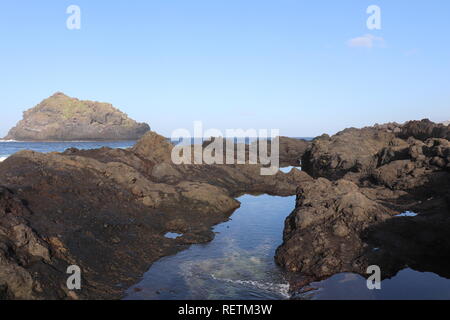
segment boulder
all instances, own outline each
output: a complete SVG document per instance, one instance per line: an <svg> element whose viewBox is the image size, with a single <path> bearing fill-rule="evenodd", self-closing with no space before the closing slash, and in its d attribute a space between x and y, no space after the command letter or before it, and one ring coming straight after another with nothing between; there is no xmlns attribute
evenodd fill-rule
<svg viewBox="0 0 450 320"><path fill-rule="evenodd" d="M361 238L362 232L370 225L384 221L396 213L378 201L370 199L355 183L346 180L330 181L324 178L320 178L314 181L304 183L298 190L296 208L286 220L283 238L283 244L277 249L276 256L277 263L290 271L295 272L318 279L342 272L353 272L360 271L362 261L357 261L366 247Z"/></svg>
<svg viewBox="0 0 450 320"><path fill-rule="evenodd" d="M414 137L416 139L424 141L430 138L437 138L450 139L450 129L447 125L434 123L427 119L424 119L420 121L412 121L408 122L403 126L401 132L397 135L401 138L406 139L410 137Z"/></svg>
<svg viewBox="0 0 450 320"><path fill-rule="evenodd" d="M382 149L392 143L395 137L394 133L385 130L372 127L360 129L350 128L338 133L332 137L324 136L319 137L313 140L303 156L302 163L302 168L313 177L325 177L331 179L340 179L350 172L362 174L366 174L372 170L377 165L376 156Z"/></svg>

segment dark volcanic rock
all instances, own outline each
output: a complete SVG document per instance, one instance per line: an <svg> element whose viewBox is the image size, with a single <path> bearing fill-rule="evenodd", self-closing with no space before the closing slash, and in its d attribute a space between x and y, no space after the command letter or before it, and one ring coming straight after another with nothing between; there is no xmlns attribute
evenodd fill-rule
<svg viewBox="0 0 450 320"><path fill-rule="evenodd" d="M412 137L423 141L430 138L437 138L450 139L450 127L444 124L437 124L426 119L419 121L411 121L406 123L402 128L401 132L399 133L399 137L406 139L409 137Z"/></svg>
<svg viewBox="0 0 450 320"><path fill-rule="evenodd" d="M302 168L314 177L326 177L332 179L338 179L344 177L348 172L359 173L366 173L376 166L376 162L375 155L381 151L381 149L387 146L393 141L395 137L394 133L384 129L376 128L369 128L357 129L353 128L347 129L331 137L326 136L322 136L315 139L305 153L302 160Z"/></svg>
<svg viewBox="0 0 450 320"><path fill-rule="evenodd" d="M403 126L385 125L361 129L348 129L332 137L323 136L316 139L304 155L304 170L316 177L326 177L335 181L322 178L312 181L306 181L298 188L296 210L286 219L283 244L277 249L276 262L288 269L309 276L311 280L317 280L342 272L355 272L365 276L367 265L377 265L381 267L383 279L391 277L404 268L411 267L420 271L434 272L442 276L449 277L450 243L448 232L450 225L450 142L447 138L446 127L425 120L409 122ZM417 217L395 217L406 211L419 213Z"/></svg>
<svg viewBox="0 0 450 320"><path fill-rule="evenodd" d="M50 253L47 245L29 226L27 220L31 215L31 213L22 202L18 199L7 189L0 187L0 299L16 298L23 299L29 299L38 298L42 290L41 284L38 278L34 275L33 270L37 270L37 265L42 265L50 260Z"/></svg>
<svg viewBox="0 0 450 320"><path fill-rule="evenodd" d="M28 141L63 141L86 140L137 140L150 129L148 125L144 123L138 123L114 107L110 104L90 101L82 101L75 98L71 98L61 93L56 93L33 108L24 112L23 119L13 128L9 132L5 139Z"/></svg>
<svg viewBox="0 0 450 320"><path fill-rule="evenodd" d="M311 142L301 139L287 137L281 136L279 139L279 162L281 167L285 167L292 166L296 167L301 166L302 158L303 155L306 151L309 146L310 146ZM268 148L269 152L271 149L271 141L268 141ZM259 143L256 141L251 143L253 145Z"/></svg>
<svg viewBox="0 0 450 320"><path fill-rule="evenodd" d="M399 271L408 267L425 272L433 272L450 279L449 265L450 257L450 241L448 234L450 223L450 175L446 173L439 179L430 183L429 193L435 196L417 201L417 194L403 191L393 191L382 187L360 188L348 180L331 181L321 178L313 182L304 183L298 190L296 209L286 220L283 245L279 247L276 253L276 262L290 271L299 272L313 281L323 279L338 273L353 272L366 276L366 268L371 265L377 265L381 268L383 279L392 277ZM417 217L395 217L406 211L420 212Z"/></svg>
<svg viewBox="0 0 450 320"><path fill-rule="evenodd" d="M279 137L279 163L281 167L285 167L292 166L296 167L301 166L301 160L303 155L311 143L303 139L292 138L286 137ZM256 140L251 142L250 144L245 144L246 159L249 160L249 155L251 151L256 152L260 149L258 145L260 141ZM205 148L213 142L217 138L212 138L203 143L203 148ZM271 148L272 148L270 139L269 141L265 141L267 145L268 154L270 155ZM224 138L224 144L223 149L225 153L226 150L226 142ZM237 145L234 150L237 154Z"/></svg>
<svg viewBox="0 0 450 320"><path fill-rule="evenodd" d="M301 160L303 155L311 143L305 140L286 137L280 137L280 146L279 150L280 156L280 164L283 166L301 166L302 162Z"/></svg>
<svg viewBox="0 0 450 320"><path fill-rule="evenodd" d="M366 247L360 239L362 232L372 224L384 221L396 213L378 201L370 199L360 188L350 181L344 180L333 182L320 177L318 180L303 184L298 191L295 211L287 219L285 224L283 245L277 250L276 259L279 264L291 271L300 272L318 279L345 271L360 271L362 262L358 260Z"/></svg>
<svg viewBox="0 0 450 320"><path fill-rule="evenodd" d="M79 299L92 298L117 298L142 275L155 260L183 249L188 245L211 240L214 235L211 231L212 226L227 219L240 204L234 197L243 193L267 193L277 195L294 195L297 186L312 179L305 173L295 169L288 174L280 172L274 176L260 176L261 165L173 165L170 156L173 146L162 137L153 132L148 132L134 147L127 150L104 148L93 150L69 149L65 152L44 154L30 151L23 151L11 156L0 164L0 185L4 186L5 202L0 196L0 260L0 289L0 294L11 299L32 298ZM68 291L66 287L66 270L69 265L78 265L82 271L82 291ZM22 236L17 240L11 225L18 218L29 236ZM183 234L179 239L168 239L163 236L168 232L175 232ZM10 279L10 272L15 272L23 280ZM30 239L30 248L22 239Z"/></svg>

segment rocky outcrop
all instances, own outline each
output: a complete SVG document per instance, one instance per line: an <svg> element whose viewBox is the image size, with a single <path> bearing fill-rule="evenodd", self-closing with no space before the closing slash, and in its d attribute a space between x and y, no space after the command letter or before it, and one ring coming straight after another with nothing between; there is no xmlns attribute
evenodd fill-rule
<svg viewBox="0 0 450 320"><path fill-rule="evenodd" d="M354 272L366 276L366 268L371 265L381 266L382 278L389 278L408 266L420 271L433 272L450 279L448 262L450 257L450 241L448 234L450 223L450 145L445 127L426 120L409 122L402 126L389 125L360 129L348 129L332 137L325 136L315 139L304 155L304 170L319 178L313 181L305 181L297 190L296 208L286 220L283 244L277 250L276 261L288 270L301 273L309 277L311 281L325 278L341 272ZM398 216L405 212L416 212L417 216Z"/></svg>
<svg viewBox="0 0 450 320"><path fill-rule="evenodd" d="M407 122L402 128L399 137L405 139L409 137L424 141L429 138L435 138L450 139L450 129L447 125L434 123L427 119L419 121L413 121Z"/></svg>
<svg viewBox="0 0 450 320"><path fill-rule="evenodd" d="M371 176L378 167L395 160L406 160L412 158L416 160L420 153L422 157L430 156L421 154L430 152L432 146L424 146L423 142L432 138L441 139L440 142L431 141L430 143L444 143L450 139L450 132L447 126L436 124L426 119L419 121L410 121L401 126L395 123L359 129L351 128L338 133L331 137L324 135L313 140L311 144L306 150L302 159L303 169L316 178L325 177L333 180L343 178L354 181L358 181Z"/></svg>
<svg viewBox="0 0 450 320"><path fill-rule="evenodd" d="M344 177L348 172L357 173L364 173L369 171L376 166L375 155L391 143L395 138L395 134L382 128L373 127L360 129L350 128L338 133L331 137L326 135L316 138L312 143L303 156L302 163L303 169L315 177L326 177L332 179L336 179Z"/></svg>
<svg viewBox="0 0 450 320"><path fill-rule="evenodd" d="M298 170L293 170L288 174L280 172L274 176L260 176L260 165L173 165L170 155L173 146L162 137L150 131L132 148L126 150L105 148L94 150L69 149L62 153L45 154L29 151L22 151L13 155L0 164L0 183L4 188L7 201L0 202L0 208L5 213L0 215L0 249L4 254L0 264L7 270L17 270L18 278L9 279L10 272L0 274L0 292L5 297L13 299L31 298L72 299L94 298L99 299L117 298L141 276L155 260L183 249L190 244L210 241L214 236L211 227L220 222L225 221L240 204L234 197L244 193L266 193L283 196L293 195L298 185L312 180L307 174ZM82 289L78 291L68 291L66 285L67 267L71 265L80 266L82 273ZM13 228L18 223L29 236L21 236L16 240ZM184 235L176 239L168 239L163 236L168 232L176 232Z"/></svg>
<svg viewBox="0 0 450 320"><path fill-rule="evenodd" d="M424 272L433 272L443 277L450 278L449 266L450 250L450 241L448 234L450 223L449 191L450 183L450 176L446 174L429 185L433 188L417 199L417 193L389 189L381 187L359 187L352 182L345 180L332 181L322 178L304 184L298 191L296 208L286 220L283 245L279 247L276 253L276 262L290 271L300 273L310 281L321 280L338 273L351 272L366 276L367 267L373 265L380 266L383 280L394 276L401 270L408 267ZM420 213L413 217L398 215L408 211Z"/></svg>
<svg viewBox="0 0 450 320"><path fill-rule="evenodd" d="M13 128L9 132L5 139L9 140L32 141L65 141L88 140L136 140L150 130L149 126L144 123L138 123L130 118L119 110L115 108L110 104L90 101L83 101L73 98L67 96L62 93L57 93L52 96L44 100L35 107L24 112L23 119Z"/></svg>
<svg viewBox="0 0 450 320"><path fill-rule="evenodd" d="M25 299L30 299L38 297L42 289L40 281L31 270L36 269L36 265L42 265L50 260L50 253L46 243L28 226L27 219L31 213L22 202L18 199L7 189L0 187L0 299L16 298Z"/></svg>
<svg viewBox="0 0 450 320"><path fill-rule="evenodd" d="M302 162L301 160L303 155L311 143L308 141L302 139L298 139L286 137L280 137L279 143L280 143L279 151L280 155L280 164L283 166L301 166Z"/></svg>
<svg viewBox="0 0 450 320"><path fill-rule="evenodd" d="M306 152L311 143L303 139L301 139L286 137L280 136L282 137L278 137L279 146L278 150L279 154L279 165L282 167L288 167L290 166L297 167L301 166L302 155ZM250 152L259 152L259 146L260 140L256 140L248 144L242 144L245 150L245 154L247 161L250 157ZM272 149L272 140L265 140L262 142L267 143L267 150L269 156ZM205 148L212 143L217 138L210 138L210 140L204 141L203 148ZM227 150L226 141L224 138L223 143L224 156ZM236 154L239 149L238 148L237 143L235 146L235 159L237 158Z"/></svg>
<svg viewBox="0 0 450 320"><path fill-rule="evenodd" d="M303 184L298 191L295 211L287 218L284 231L284 243L278 250L276 256L278 263L289 270L295 272L300 272L318 279L342 272L359 272L365 264L360 258L368 246L360 240L362 232L371 225L385 221L394 215L399 213L384 205L380 199L371 199L373 194L367 194L354 183L346 180L340 180L333 182L323 178ZM390 197L395 196L391 192Z"/></svg>

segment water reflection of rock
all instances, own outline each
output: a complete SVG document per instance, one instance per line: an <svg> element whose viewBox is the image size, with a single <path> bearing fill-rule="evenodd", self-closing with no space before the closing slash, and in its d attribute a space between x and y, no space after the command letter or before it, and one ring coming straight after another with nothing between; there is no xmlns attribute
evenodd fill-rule
<svg viewBox="0 0 450 320"><path fill-rule="evenodd" d="M433 273L424 273L408 268L399 272L395 277L382 281L381 286L381 290L368 290L366 283L366 279L360 275L349 273L343 273L335 275L326 280L310 283L309 290L296 296L295 299L322 300L336 299L343 300L388 300L409 299L413 300L432 299L445 300L450 299L450 280L445 279Z"/></svg>

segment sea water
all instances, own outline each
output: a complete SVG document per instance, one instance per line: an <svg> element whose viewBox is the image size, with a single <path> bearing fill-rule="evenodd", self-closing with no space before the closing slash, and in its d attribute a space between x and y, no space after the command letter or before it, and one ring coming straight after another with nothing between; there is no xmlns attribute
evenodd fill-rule
<svg viewBox="0 0 450 320"><path fill-rule="evenodd" d="M47 152L62 152L69 148L86 149L94 149L103 147L120 148L128 148L134 145L137 141L107 141L71 142L30 142L10 141L0 140L0 161L4 161L8 157L13 154L19 151L25 150L29 150L46 153Z"/></svg>

